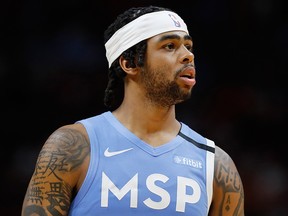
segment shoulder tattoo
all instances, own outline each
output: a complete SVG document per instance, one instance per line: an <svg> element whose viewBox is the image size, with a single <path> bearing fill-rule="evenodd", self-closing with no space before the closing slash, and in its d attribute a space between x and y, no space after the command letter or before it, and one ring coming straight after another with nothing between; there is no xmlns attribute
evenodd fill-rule
<svg viewBox="0 0 288 216"><path fill-rule="evenodd" d="M45 143L39 154L33 175L32 176L25 198L26 202L28 205L23 209L24 215L30 215L33 213L44 215L44 213L40 213L46 209L51 215L65 215L68 211L72 197L73 187L68 183L67 178L73 178L73 175L83 162L89 153L90 149L88 141L83 134L76 130L67 128L61 128L52 133Z"/></svg>

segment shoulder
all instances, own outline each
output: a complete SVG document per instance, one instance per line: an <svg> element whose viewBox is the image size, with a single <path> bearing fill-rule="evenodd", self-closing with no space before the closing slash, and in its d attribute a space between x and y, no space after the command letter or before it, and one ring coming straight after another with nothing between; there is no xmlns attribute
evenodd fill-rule
<svg viewBox="0 0 288 216"><path fill-rule="evenodd" d="M65 125L65 126L60 127L53 132L48 138L48 140L57 145L57 144L78 145L87 145L88 141L88 136L86 131L83 125L81 124L76 123L76 124Z"/></svg>
<svg viewBox="0 0 288 216"><path fill-rule="evenodd" d="M88 136L84 127L80 124L73 124L69 125L66 125L59 128L54 131L48 138L44 144L43 148L46 149L44 148L54 149L53 151L57 150L57 152L62 152L73 153L74 150L79 149L77 150L83 149L89 149L89 141Z"/></svg>
<svg viewBox="0 0 288 216"><path fill-rule="evenodd" d="M215 161L217 165L218 163L218 165L222 163L227 165L233 165L233 164L235 165L232 159L228 153L221 148L219 146L215 145Z"/></svg>
<svg viewBox="0 0 288 216"><path fill-rule="evenodd" d="M213 192L213 196L212 203L209 216L215 215L219 215L220 212L222 216L229 215L244 216L244 191L240 175L234 162L230 155L218 146L215 146L215 156L214 175Z"/></svg>
<svg viewBox="0 0 288 216"><path fill-rule="evenodd" d="M232 184L235 186L235 190L239 187L241 190L240 185L242 184L241 180L240 175L234 162L230 155L225 151L218 146L216 144L215 149L215 166L214 179L218 184L221 183L225 183L229 185Z"/></svg>
<svg viewBox="0 0 288 216"><path fill-rule="evenodd" d="M66 180L77 187L78 181L84 168L86 171L87 161L89 160L90 146L88 137L85 128L80 124L72 124L63 126L55 130L48 138L44 144L40 152L38 160L44 159L45 161L49 161L54 163L47 163L46 166L54 166L49 169L55 169L55 172L62 175L63 179L67 178ZM70 178L70 174L73 174L73 178ZM74 178L74 177L78 176L78 178Z"/></svg>

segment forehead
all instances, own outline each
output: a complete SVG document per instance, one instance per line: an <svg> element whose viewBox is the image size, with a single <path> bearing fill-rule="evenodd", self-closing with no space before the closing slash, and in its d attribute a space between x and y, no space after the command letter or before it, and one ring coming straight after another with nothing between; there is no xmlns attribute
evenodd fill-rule
<svg viewBox="0 0 288 216"><path fill-rule="evenodd" d="M192 39L190 35L183 31L168 31L170 32L165 32L154 36L149 39L149 40L153 41L157 41L161 42L162 41L175 39L178 40L187 40L192 41Z"/></svg>

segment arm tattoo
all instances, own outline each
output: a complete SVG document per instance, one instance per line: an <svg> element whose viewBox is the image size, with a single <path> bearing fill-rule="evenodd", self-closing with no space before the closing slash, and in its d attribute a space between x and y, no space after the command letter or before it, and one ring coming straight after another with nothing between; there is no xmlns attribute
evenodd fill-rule
<svg viewBox="0 0 288 216"><path fill-rule="evenodd" d="M24 215L30 215L33 213L37 213L40 215L46 215L39 212L45 211L38 205L42 205L45 200L46 206L48 202L47 210L53 215L64 215L68 212L71 200L73 188L63 179L64 175L74 174L72 173L77 170L89 153L89 145L85 137L79 132L75 130L62 128L54 132L48 139L40 152L30 184L26 194L26 201L34 205L27 206L24 210Z"/></svg>
<svg viewBox="0 0 288 216"><path fill-rule="evenodd" d="M236 168L233 163L233 162L229 156L223 153L219 153L221 154L217 156L215 170L215 179L217 184L222 190L223 194L223 198L221 206L222 206L220 215L231 215L235 216L239 215L239 212L244 200L244 195L243 188L240 176ZM232 162L233 166L230 166Z"/></svg>

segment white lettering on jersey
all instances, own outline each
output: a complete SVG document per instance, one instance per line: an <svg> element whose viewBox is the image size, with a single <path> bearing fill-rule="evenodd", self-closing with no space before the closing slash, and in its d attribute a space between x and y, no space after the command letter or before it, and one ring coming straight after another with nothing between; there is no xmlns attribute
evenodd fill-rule
<svg viewBox="0 0 288 216"><path fill-rule="evenodd" d="M175 155L174 157L174 161L175 163L184 165L189 166L200 169L204 168L203 167L202 162L198 160L193 159L181 156Z"/></svg>
<svg viewBox="0 0 288 216"><path fill-rule="evenodd" d="M170 201L170 196L168 192L162 188L161 188L154 183L157 181L161 181L165 183L169 179L167 176L160 174L153 174L149 176L148 177L146 181L146 185L149 191L153 192L154 194L158 195L162 198L161 201L157 202L156 202L149 198L144 201L144 204L149 207L153 209L163 209L167 207L169 205Z"/></svg>
<svg viewBox="0 0 288 216"><path fill-rule="evenodd" d="M185 212L185 207L186 203L196 203L199 201L201 194L201 190L199 185L195 180L178 176L177 179L177 194L176 211L183 212ZM193 191L194 192L190 195L186 195L187 187L191 187Z"/></svg>
<svg viewBox="0 0 288 216"><path fill-rule="evenodd" d="M125 184L121 190L118 189L115 185L103 171L102 174L102 180L101 199L101 207L108 207L108 196L110 190L118 199L119 200L121 200L124 196L126 194L130 191L131 196L130 203L130 207L133 208L137 208L138 198L138 173L133 177Z"/></svg>
<svg viewBox="0 0 288 216"><path fill-rule="evenodd" d="M124 196L130 192L130 208L138 208L138 173L133 176L121 189L117 188L108 176L102 171L102 178L101 201L101 207L108 207L109 203L109 191L115 195L120 201ZM195 180L179 176L177 178L176 211L179 212L185 212L185 208L187 203L193 204L197 203L200 199L201 195L201 191L200 186ZM148 176L146 180L146 186L148 190L161 198L159 202L154 201L150 198L145 199L143 202L148 208L160 210L168 207L171 201L171 197L168 191L156 185L156 182L159 181L166 183L169 179L166 175L155 173ZM192 194L186 194L188 186L192 189Z"/></svg>

